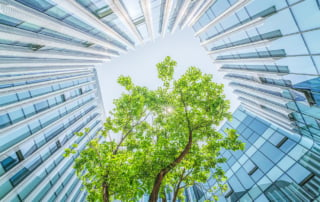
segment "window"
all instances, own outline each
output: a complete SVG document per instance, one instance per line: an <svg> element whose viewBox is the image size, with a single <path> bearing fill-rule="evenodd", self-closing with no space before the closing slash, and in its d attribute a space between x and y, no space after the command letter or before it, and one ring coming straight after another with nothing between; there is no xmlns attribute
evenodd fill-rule
<svg viewBox="0 0 320 202"><path fill-rule="evenodd" d="M31 90L30 93L31 91L31 96L34 97L49 93L49 92L53 92L52 91L51 85L50 87L44 87L36 89Z"/></svg>
<svg viewBox="0 0 320 202"><path fill-rule="evenodd" d="M57 104L55 98L53 97L54 98L49 98L48 101L50 107L52 107L56 105Z"/></svg>
<svg viewBox="0 0 320 202"><path fill-rule="evenodd" d="M14 153L6 155L8 156L8 157L1 161L1 164L5 171L8 171L9 170L14 166L19 163L19 160L16 154Z"/></svg>
<svg viewBox="0 0 320 202"><path fill-rule="evenodd" d="M49 109L49 106L47 100L43 101L40 102L35 104L35 108L37 112L38 113L47 109L48 107Z"/></svg>
<svg viewBox="0 0 320 202"><path fill-rule="evenodd" d="M23 158L27 158L29 156L37 150L37 146L35 144L33 140L30 140L26 142L21 146L20 145L20 150L23 157Z"/></svg>
<svg viewBox="0 0 320 202"><path fill-rule="evenodd" d="M0 96L0 106L2 106L10 104L18 101L18 98L16 94L9 94L11 95L6 95Z"/></svg>
<svg viewBox="0 0 320 202"><path fill-rule="evenodd" d="M24 119L24 114L22 110L20 109L17 110L9 112L9 116L11 120L12 124L16 123Z"/></svg>
<svg viewBox="0 0 320 202"><path fill-rule="evenodd" d="M10 125L11 124L8 114L2 114L4 115L0 115L0 128L5 128L5 127Z"/></svg>
<svg viewBox="0 0 320 202"><path fill-rule="evenodd" d="M31 132L34 133L40 130L42 127L39 121L40 120L35 120L31 122L29 122L29 125L28 123Z"/></svg>
<svg viewBox="0 0 320 202"><path fill-rule="evenodd" d="M0 24L8 25L11 26L15 26L23 22L21 21L16 19L5 15L0 14Z"/></svg>
<svg viewBox="0 0 320 202"><path fill-rule="evenodd" d="M38 1L32 1L16 0L19 2L27 6L35 9L41 12L43 12L53 6L51 5L53 4L47 3L49 2L44 0Z"/></svg>
<svg viewBox="0 0 320 202"><path fill-rule="evenodd" d="M29 92L30 91L22 91L24 92L20 92L16 93L18 94L18 97L20 101L23 100L30 98L31 96Z"/></svg>
<svg viewBox="0 0 320 202"><path fill-rule="evenodd" d="M35 109L33 105L28 105L30 106L23 107L23 111L25 115L26 119L27 118L35 114L36 113Z"/></svg>
<svg viewBox="0 0 320 202"><path fill-rule="evenodd" d="M297 163L286 173L298 184L304 181L311 173L311 172L307 170L307 169L300 165L300 164Z"/></svg>
<svg viewBox="0 0 320 202"><path fill-rule="evenodd" d="M253 155L251 159L262 171L266 173L267 172L269 171L272 166L273 168L273 163L262 154L262 153L258 151L254 154Z"/></svg>
<svg viewBox="0 0 320 202"><path fill-rule="evenodd" d="M284 154L277 148L268 142L265 142L261 147L260 151L266 155L270 159L275 163L277 163L281 158Z"/></svg>

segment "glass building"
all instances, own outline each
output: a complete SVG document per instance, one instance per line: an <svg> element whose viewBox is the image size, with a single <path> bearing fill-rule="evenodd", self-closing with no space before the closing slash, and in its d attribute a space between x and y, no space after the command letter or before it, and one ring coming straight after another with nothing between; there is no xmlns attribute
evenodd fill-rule
<svg viewBox="0 0 320 202"><path fill-rule="evenodd" d="M224 151L220 154L227 159L227 162L221 165L226 172L228 178L227 182L229 189L225 192L223 196L220 195L219 201L255 201L259 202L278 201L320 201L320 146L309 138L288 132L275 125L260 118L244 108L240 106L233 114L233 120L225 123L219 132L224 133L224 129L231 128L236 129L239 135L239 139L247 144L244 151L231 152L229 151ZM211 194L208 190L216 185L215 180L211 177L207 183L192 188L186 191L187 201L202 201L206 200L214 201ZM219 195L219 192L213 194Z"/></svg>
<svg viewBox="0 0 320 202"><path fill-rule="evenodd" d="M96 136L97 131L101 129L104 118L104 112L95 70L91 68L75 68L71 69L32 69L34 70L16 69L9 71L0 69L0 201L59 201L74 200L78 201L85 197L84 193L80 191L81 184L75 175L72 165L74 159L78 154L70 158L62 157L65 148L72 148L73 143L79 144L79 150L83 149L87 141ZM81 138L73 133L77 132L83 132L85 128L90 128L89 132Z"/></svg>
<svg viewBox="0 0 320 202"><path fill-rule="evenodd" d="M0 0L0 201L84 201L85 193L80 191L81 184L73 173L72 166L72 159L64 159L61 155L64 149L77 142L83 147L96 133L100 129L104 114L94 65L108 61L136 46L187 26L192 26L201 44L213 61L213 67L220 69L222 74L230 83L243 106L235 112L233 121L225 124L223 128L236 128L247 145L246 151L233 153L227 152L222 154L229 160L224 166L228 173L230 189L222 199L234 201L302 201L319 200L320 184L319 174L320 110L320 46L318 37L320 33L320 0L116 0ZM194 201L212 199L207 191L215 182L210 180L206 185L196 186L186 191L187 201ZM93 129L84 137L75 136L73 132L82 131L87 127Z"/></svg>
<svg viewBox="0 0 320 202"><path fill-rule="evenodd" d="M320 32L320 21L316 19L320 17L320 6L319 0L217 0L194 25L195 36L199 37L201 44L213 60L215 66L225 74L225 78L230 80L230 86L234 88L234 93L238 95L239 99L245 108L274 123L294 133L309 137L317 142L320 142L320 119L319 96L318 85L320 73L320 52L318 36Z"/></svg>

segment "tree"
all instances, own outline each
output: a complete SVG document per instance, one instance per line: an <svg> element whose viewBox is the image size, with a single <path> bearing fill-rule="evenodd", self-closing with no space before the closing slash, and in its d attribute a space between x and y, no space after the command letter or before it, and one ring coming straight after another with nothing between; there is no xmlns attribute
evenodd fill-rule
<svg viewBox="0 0 320 202"><path fill-rule="evenodd" d="M131 201L136 197L141 197L144 192L143 185L136 176L135 169L135 161L130 150L123 149L124 141L132 135L144 132L148 115L146 110L148 106L147 97L148 89L133 84L130 78L121 76L118 79L118 83L126 88L127 93L122 94L120 98L114 100L115 108L111 111L104 124L104 129L99 132L105 140L100 140L96 138L90 141L85 149L81 151L79 156L75 161L74 167L77 175L81 180L88 193L87 199L90 201L102 201L107 202L113 199L118 199L124 201ZM66 157L75 152L74 149L67 148L65 155ZM77 135L81 136L85 133L78 133ZM73 145L75 148L77 145Z"/></svg>
<svg viewBox="0 0 320 202"><path fill-rule="evenodd" d="M157 64L158 76L163 83L158 89L154 90L134 85L130 77L121 76L118 81L127 91L120 98L115 101L115 107L104 125L105 127L102 133L105 138L116 135L120 137L117 141L113 139L101 143L97 140L93 140L76 161L75 168L89 194L87 199L108 201L112 198L127 201L132 201L140 197L145 193L150 193L149 202L156 202L160 193L164 198L165 192L172 191L177 199L181 194L183 189L194 184L206 181L210 173L210 169L214 171L215 178L219 181L224 179L224 173L218 164L224 161L219 156L221 148L235 150L244 148L244 144L237 140L238 135L232 130L228 130L227 135L223 135L216 131L215 127L225 118L230 118L229 110L229 103L223 93L223 86L212 82L212 75L202 73L197 67L191 67L176 81L173 76L176 63L167 56L164 61Z"/></svg>

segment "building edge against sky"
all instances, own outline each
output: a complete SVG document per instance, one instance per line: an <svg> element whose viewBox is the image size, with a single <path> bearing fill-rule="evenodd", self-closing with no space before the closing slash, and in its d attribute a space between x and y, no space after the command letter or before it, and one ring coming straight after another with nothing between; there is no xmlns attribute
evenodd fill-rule
<svg viewBox="0 0 320 202"><path fill-rule="evenodd" d="M190 1L156 0L150 1L78 0L74 1L54 0L39 0L35 1L17 0L0 0L0 66L1 70L0 91L1 150L0 157L0 200L23 200L39 197L38 193L49 193L41 198L55 200L70 199L74 197L85 198L85 193L80 192L76 177L63 171L71 171L71 160L62 159L59 153L73 141L85 142L95 135L95 130L83 139L73 136L71 130L86 127L72 128L78 121L77 117L87 125L103 119L102 110L96 112L100 118L83 114L90 113L101 107L101 96L95 96L90 100L85 101L85 94L99 90L93 65L102 63L120 55L135 46L186 26L193 26L195 35L213 60L213 66L226 73L225 78L229 80L243 107L257 116L266 119L286 131L287 142L296 140L292 137L299 137L303 142L295 143L302 147L309 142L314 142L314 146L306 148L314 153L293 160L311 173L308 179L300 182L289 174L298 166L285 169L273 161L275 171L265 171L263 175L270 180L270 187L284 188L281 192L269 191L277 199L285 197L295 189L303 189L296 197L300 199L318 196L304 195L304 190L312 189L311 183L318 185L318 174L313 169L319 166L320 117L319 98L320 47L318 38L320 31L320 2L316 0L207 0ZM251 143L262 155L272 155L262 151L266 147L272 147L273 136ZM281 171L292 180L289 188L276 182L277 178L271 172ZM235 169L246 162L237 162L229 165L235 174L230 177L237 180L240 170ZM236 187L229 181L233 190L229 197L240 196ZM49 114L49 110L57 120L41 118ZM283 152L283 158L298 158L289 153ZM79 109L71 105L73 100L77 100ZM200 188L194 188L194 193L201 193ZM242 197L255 197L250 192ZM50 127L64 131L49 131ZM273 145L280 151L282 146ZM263 169L255 162L257 169ZM70 189L76 190L66 195ZM101 123L93 127L98 129ZM55 123L62 127L53 127ZM48 192L39 189L44 187ZM270 130L278 127L270 126ZM21 126L21 131L15 132ZM248 189L247 184L242 187ZM249 134L243 133L244 137Z"/></svg>

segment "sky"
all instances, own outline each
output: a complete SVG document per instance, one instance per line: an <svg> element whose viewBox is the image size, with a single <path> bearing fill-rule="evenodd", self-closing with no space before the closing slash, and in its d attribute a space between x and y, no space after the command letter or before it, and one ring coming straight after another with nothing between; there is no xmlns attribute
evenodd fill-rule
<svg viewBox="0 0 320 202"><path fill-rule="evenodd" d="M227 97L231 102L231 111L235 110L240 103L232 92L232 89L227 85L228 81L223 79L223 73L217 71L217 67L213 64L213 60L209 57L204 48L200 47L199 39L194 37L193 29L187 28L182 31L178 30L173 34L167 33L164 38L160 37L146 43L138 46L134 49L122 54L118 57L113 59L109 62L97 66L98 77L99 81L106 114L114 107L113 103L113 99L119 97L124 90L117 82L117 79L120 75L131 76L134 83L140 85L148 87L155 90L161 83L157 76L157 70L155 65L163 60L166 56L170 56L173 60L177 61L177 67L175 70L175 78L177 78L184 73L188 67L193 66L200 68L203 72L213 74L213 80L217 83L223 83L225 86L225 93Z"/></svg>

